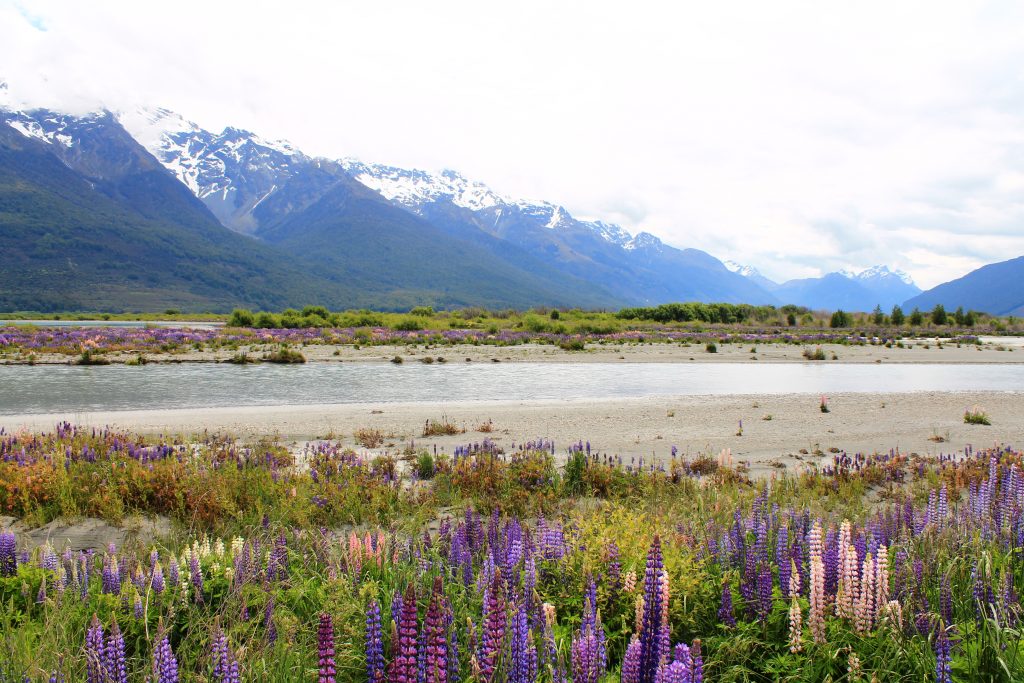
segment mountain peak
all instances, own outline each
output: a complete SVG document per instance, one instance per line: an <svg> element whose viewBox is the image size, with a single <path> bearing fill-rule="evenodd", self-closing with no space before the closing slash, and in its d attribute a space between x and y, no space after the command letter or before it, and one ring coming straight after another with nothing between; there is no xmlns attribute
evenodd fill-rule
<svg viewBox="0 0 1024 683"><path fill-rule="evenodd" d="M456 171L447 168L437 173L416 169L405 169L380 164L364 163L354 159L345 159L340 162L344 169L359 182L376 191L390 201L414 210L426 203L447 199L457 206L476 211L502 204L505 200L482 183L469 180Z"/></svg>
<svg viewBox="0 0 1024 683"><path fill-rule="evenodd" d="M741 264L731 260L723 260L723 265L729 270L745 277L752 278L761 275L759 271L752 266Z"/></svg>
<svg viewBox="0 0 1024 683"><path fill-rule="evenodd" d="M838 273L852 280L863 282L884 280L894 278L898 279L904 284L912 286L916 286L910 275L903 271L892 269L885 265L876 265L858 272L847 269L841 269Z"/></svg>
<svg viewBox="0 0 1024 683"><path fill-rule="evenodd" d="M624 248L629 251L646 250L661 251L663 244L661 240L652 234L647 232L640 232L625 244Z"/></svg>

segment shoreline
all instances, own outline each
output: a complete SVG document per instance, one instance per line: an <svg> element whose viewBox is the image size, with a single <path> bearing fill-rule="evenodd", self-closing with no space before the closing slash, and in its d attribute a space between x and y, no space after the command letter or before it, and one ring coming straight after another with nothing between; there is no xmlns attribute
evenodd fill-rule
<svg viewBox="0 0 1024 683"><path fill-rule="evenodd" d="M398 356L405 362L424 362L427 357L434 362L462 363L467 362L502 362L525 363L567 362L580 363L611 362L674 363L785 363L808 362L863 364L869 363L980 364L1024 363L1024 337L984 338L981 345L944 343L937 339L905 340L905 348L883 345L767 343L718 343L715 352L708 352L704 345L661 341L638 343L588 343L583 351L568 351L551 344L529 343L503 346L483 344L429 345L376 345L360 347L347 344L315 344L294 347L311 363L388 363ZM170 352L122 351L98 354L111 364L134 363L141 354L147 364L228 363L239 353L246 353L255 360L275 346L257 344L235 348ZM0 356L0 365L74 365L78 354L37 353ZM810 360L804 354L820 347L826 360Z"/></svg>
<svg viewBox="0 0 1024 683"><path fill-rule="evenodd" d="M456 447L491 439L508 452L516 445L535 439L555 439L555 455L562 460L570 444L589 441L594 452L651 462L669 460L673 445L681 456L713 455L730 448L735 462L749 462L752 473L762 474L830 461L835 453L904 451L936 455L962 452L967 446L1024 445L1024 391L996 392L843 393L828 397L831 413L819 411L820 396L808 394L675 396L641 398L464 402L327 404L291 406L261 406L0 416L0 425L8 430L51 431L60 420L95 428L110 426L145 435L188 438L204 432L230 434L245 441L273 435L298 451L309 441L331 438L368 454L399 453L411 442L420 448L451 454ZM466 432L448 436L422 437L425 422L443 419ZM992 426L967 425L962 421L965 409L980 405L992 419ZM381 448L369 449L359 445L353 436L357 430L377 430L384 439ZM491 432L478 431L490 422Z"/></svg>

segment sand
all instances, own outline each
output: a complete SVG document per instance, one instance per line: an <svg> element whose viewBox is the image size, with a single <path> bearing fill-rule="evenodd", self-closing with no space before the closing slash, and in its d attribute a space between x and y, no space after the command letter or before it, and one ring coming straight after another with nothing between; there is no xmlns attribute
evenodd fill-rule
<svg viewBox="0 0 1024 683"><path fill-rule="evenodd" d="M1024 392L920 392L887 394L841 394L828 397L831 413L820 412L820 396L800 394L553 401L514 401L252 407L12 416L0 417L0 424L8 429L49 430L60 420L96 427L111 425L151 435L193 435L205 430L229 433L247 440L273 434L299 450L308 439L335 438L369 453L398 452L408 444L451 453L454 447L490 438L507 450L526 441L541 438L554 439L558 456L563 456L572 442L589 441L593 450L632 459L667 459L674 445L682 455L715 454L728 447L736 462L749 462L755 475L830 460L834 452L886 452L891 449L928 454L963 452L965 446L984 447L999 443L1024 446ZM425 421L445 419L467 431L453 436L421 437ZM385 445L371 452L355 443L353 435L357 429L377 429L385 435ZM990 415L992 426L968 425L963 422L964 409L978 405ZM493 432L481 432L478 427L490 421Z"/></svg>
<svg viewBox="0 0 1024 683"><path fill-rule="evenodd" d="M387 362L399 355L407 362L421 360L425 357L443 358L448 362L549 362L701 362L774 363L805 362L804 351L814 351L814 345L786 344L718 344L716 353L707 353L704 344L652 343L635 344L617 343L591 343L582 351L565 351L554 345L526 344L512 346L464 345L427 347L382 345L357 348L351 345L311 345L298 348L310 362ZM820 345L829 363L1024 363L1024 337L985 337L980 345L968 344L956 345L936 339L919 339L903 341L906 348L871 345L857 346L834 344ZM232 350L191 350L173 353L142 353L148 362L159 363L226 362L240 351ZM35 354L32 361L37 364L69 364L77 357L60 354ZM136 352L103 354L112 363L123 363L138 357ZM28 355L10 354L0 358L0 365L28 363ZM255 346L240 349L255 358L273 347Z"/></svg>

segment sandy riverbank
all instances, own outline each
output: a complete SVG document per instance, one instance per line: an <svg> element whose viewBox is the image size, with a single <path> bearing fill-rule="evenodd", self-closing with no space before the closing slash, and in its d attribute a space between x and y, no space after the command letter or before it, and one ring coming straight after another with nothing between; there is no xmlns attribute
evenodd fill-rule
<svg viewBox="0 0 1024 683"><path fill-rule="evenodd" d="M451 452L455 446L491 438L507 449L530 439L553 438L560 456L573 441L589 441L595 450L629 457L667 458L674 444L682 454L715 453L729 447L737 461L750 461L755 471L767 472L782 464L790 468L831 456L831 449L866 452L899 450L922 453L957 452L969 444L978 447L1001 443L1024 445L1024 393L986 393L923 392L891 394L842 394L829 397L830 413L820 413L818 395L681 397L602 400L456 403L367 404L222 408L16 416L0 417L0 425L13 429L49 430L59 419L90 426L111 425L147 434L192 435L205 430L230 433L248 439L274 433L289 444L327 437L339 439L362 451L352 436L357 429L379 429L386 437L384 448L396 452L413 439L417 445ZM443 418L467 430L455 436L421 437L425 421ZM983 407L993 422L988 427L963 424L964 409L977 405ZM490 421L494 429L489 434L478 431L479 426Z"/></svg>
<svg viewBox="0 0 1024 683"><path fill-rule="evenodd" d="M816 345L775 343L769 344L717 344L716 353L707 352L704 344L656 343L591 343L582 351L567 351L551 344L525 344L509 346L475 345L468 344L436 346L386 345L357 347L353 345L310 345L297 348L311 362L387 362L399 356L406 362L441 359L445 362L625 362L681 363L698 362L777 363L806 362L805 352L814 352ZM820 344L827 363L1024 363L1024 337L987 337L979 344L955 344L936 339L905 340L904 346ZM166 353L143 352L145 360L155 363L180 363L227 362L241 351L256 360L265 352L274 350L273 346L255 345L238 349L194 350ZM78 357L61 354L34 354L31 361L36 364L69 364ZM119 352L102 355L112 363L135 361L139 352ZM10 354L0 359L0 364L26 364L30 360L27 354Z"/></svg>

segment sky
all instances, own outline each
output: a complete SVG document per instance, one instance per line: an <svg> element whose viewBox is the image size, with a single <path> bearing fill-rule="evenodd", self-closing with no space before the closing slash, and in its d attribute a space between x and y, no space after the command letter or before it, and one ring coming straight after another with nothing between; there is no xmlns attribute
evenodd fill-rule
<svg viewBox="0 0 1024 683"><path fill-rule="evenodd" d="M451 167L507 196L553 201L579 217L616 222L632 232L645 230L678 247L694 247L751 266L777 281L881 264L907 271L925 289L981 266L1024 254L1024 3L927 1L623 2L338 1L334 2L109 2L0 0L0 75L17 97L31 104L73 111L162 105L213 131L231 125L289 141L308 154L435 170Z"/></svg>

